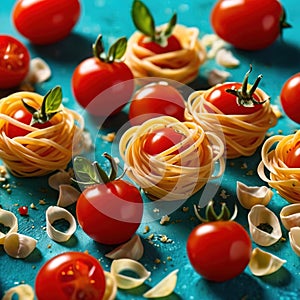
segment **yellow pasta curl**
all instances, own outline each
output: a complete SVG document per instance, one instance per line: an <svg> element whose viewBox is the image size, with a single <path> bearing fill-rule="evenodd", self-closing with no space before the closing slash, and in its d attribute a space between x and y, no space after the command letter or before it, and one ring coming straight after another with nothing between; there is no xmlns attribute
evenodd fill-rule
<svg viewBox="0 0 300 300"><path fill-rule="evenodd" d="M156 118L150 119L139 126L135 126L128 129L122 136L120 140L119 147L120 154L128 168L127 175L142 188L149 197L153 200L159 199L170 200L181 200L186 199L201 189L206 184L208 180L221 176L225 170L223 156L224 149L222 141L216 136L209 133L205 133L201 127L192 122L179 122L176 118L165 116ZM184 135L183 141L160 153L152 156L144 152L142 147L149 133L161 128L170 127ZM216 169L214 164L219 163L218 173L214 174Z"/></svg>
<svg viewBox="0 0 300 300"><path fill-rule="evenodd" d="M214 87L205 91L200 90L192 93L189 97L187 103L187 107L185 116L187 120L195 122L203 127L207 131L216 132L219 136L223 136L226 144L226 158L236 158L242 156L251 156L264 141L266 132L277 123L277 118L269 102L270 101L265 102L260 110L251 114L243 115L228 115L224 114L216 107L205 99L206 95L208 95ZM260 89L258 87L255 92L262 101L268 98L267 94ZM208 111L207 108L211 111L215 112L213 113Z"/></svg>
<svg viewBox="0 0 300 300"><path fill-rule="evenodd" d="M80 153L82 148L82 133L84 126L83 118L77 112L67 109L62 104L60 110L51 120L52 125L46 128L40 129L34 127L15 120L12 116L16 111L24 107L21 99L25 99L28 104L38 109L41 105L44 97L34 92L18 92L0 100L0 157L13 175L21 177L41 176L58 169L64 169L70 161L73 155ZM6 135L6 130L9 123L30 132L24 136L19 136L11 138Z"/></svg>
<svg viewBox="0 0 300 300"><path fill-rule="evenodd" d="M275 188L282 197L291 203L296 203L300 201L300 168L289 168L285 163L290 150L296 146L300 139L300 131L298 131L294 134L284 136L280 135L273 136L267 139L263 145L261 153L262 159L258 167L258 173L261 179L268 183L271 187ZM267 176L265 170L267 169L269 174L269 179ZM274 148L275 144L277 146Z"/></svg>
<svg viewBox="0 0 300 300"><path fill-rule="evenodd" d="M137 44L138 40L142 37L142 33L137 31L129 38L125 56L126 58L125 62L131 69L136 78L149 77L160 77L175 80L182 83L188 83L194 80L198 75L199 69L206 59L206 50L198 38L199 34L199 30L196 28L190 28L177 24L173 31L173 35L180 41L182 48L181 50L160 54L156 54L149 50Z"/></svg>

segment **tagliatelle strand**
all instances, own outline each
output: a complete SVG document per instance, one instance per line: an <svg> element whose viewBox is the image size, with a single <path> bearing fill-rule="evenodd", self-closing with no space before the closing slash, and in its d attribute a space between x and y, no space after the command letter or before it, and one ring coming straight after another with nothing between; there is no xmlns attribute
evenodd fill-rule
<svg viewBox="0 0 300 300"><path fill-rule="evenodd" d="M199 30L195 27L190 28L177 24L173 31L173 35L180 41L182 48L181 50L160 54L156 54L149 50L137 44L138 40L142 37L142 33L137 31L129 38L127 48L125 61L131 69L136 78L149 77L155 77L166 78L178 81L182 83L187 83L192 81L198 76L199 68L204 62L206 57L206 51L204 46L203 46L198 38L199 34Z"/></svg>
<svg viewBox="0 0 300 300"><path fill-rule="evenodd" d="M135 126L128 129L122 136L119 143L119 151L128 169L126 174L142 188L148 195L150 199L179 200L186 199L190 196L198 191L212 178L220 177L224 171L224 162L223 158L224 148L223 141L213 134L207 133L198 125L192 122L179 122L176 118L165 116L151 119L138 126ZM156 155L152 156L144 152L142 146L149 133L158 129L167 127L170 127L183 134L185 138L183 141ZM215 174L215 164L219 162L219 169L217 174ZM178 154L173 153L177 150Z"/></svg>
<svg viewBox="0 0 300 300"><path fill-rule="evenodd" d="M262 104L262 109L254 113L245 115L227 115L223 113L211 103L205 100L205 96L212 90L212 88L206 91L197 91L191 94L188 99L186 113L185 115L187 120L193 121L202 126L204 130L214 132L220 136L224 136L226 147L226 158L235 158L241 156L251 156L264 141L266 132L277 123L277 118L271 106L268 101ZM256 93L262 101L268 98L267 94L257 87ZM208 108L213 111L209 113Z"/></svg>
<svg viewBox="0 0 300 300"><path fill-rule="evenodd" d="M276 135L271 137L267 139L263 145L262 149L261 154L262 159L258 167L258 174L262 180L266 182L272 187L277 190L280 195L289 202L296 203L300 201L300 168L289 168L285 163L287 156L289 153L290 149L294 147L300 138L300 131L298 131L294 134L285 136ZM265 167L270 173L268 178L265 171ZM277 146L274 148L275 144Z"/></svg>
<svg viewBox="0 0 300 300"><path fill-rule="evenodd" d="M25 99L28 104L39 109L43 100L43 96L32 92L18 92L0 100L0 157L13 175L21 177L35 176L39 176L47 174L57 169L64 169L70 161L73 155L80 153L82 149L82 134L84 126L84 119L76 112L66 108L62 105L59 112L51 119L52 126L41 129L35 128L18 121L11 117L15 111L24 107L21 99ZM28 135L10 138L5 134L8 123L29 131Z"/></svg>

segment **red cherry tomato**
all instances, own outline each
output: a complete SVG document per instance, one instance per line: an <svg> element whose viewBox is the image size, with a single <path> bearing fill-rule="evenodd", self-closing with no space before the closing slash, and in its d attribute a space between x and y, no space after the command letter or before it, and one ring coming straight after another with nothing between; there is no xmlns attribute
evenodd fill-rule
<svg viewBox="0 0 300 300"><path fill-rule="evenodd" d="M0 35L0 89L12 88L18 86L25 78L29 70L30 60L30 55L27 48L18 40L10 36L6 35Z"/></svg>
<svg viewBox="0 0 300 300"><path fill-rule="evenodd" d="M133 185L123 180L116 180L103 184L98 184L87 187L81 194L77 202L76 211L78 221L84 232L94 240L103 244L119 244L128 241L136 231L140 224L143 213L143 203L142 198L137 188Z"/></svg>
<svg viewBox="0 0 300 300"><path fill-rule="evenodd" d="M205 96L205 100L211 103L215 106L226 115L238 115L243 114L241 115L249 114L253 113L261 109L263 107L260 105L255 105L252 107L248 107L241 105L237 104L237 97L225 91L228 89L237 89L241 88L242 84L240 83L225 83L215 87L209 94ZM254 92L253 97L259 103L260 99Z"/></svg>
<svg viewBox="0 0 300 300"><path fill-rule="evenodd" d="M98 260L92 256L86 253L76 252L65 252L54 257L47 261L38 272L35 282L35 289L36 295L39 300L51 300L55 299L64 300L79 300L83 299L88 300L102 300L105 292L106 285L104 272Z"/></svg>
<svg viewBox="0 0 300 300"><path fill-rule="evenodd" d="M285 21L283 8L279 1L275 0L266 0L262 1L250 0L219 0L212 9L211 16L211 23L214 30L218 36L234 46L241 49L248 50L257 50L265 48L269 46L279 37L282 28L291 27Z"/></svg>
<svg viewBox="0 0 300 300"><path fill-rule="evenodd" d="M139 125L147 120L161 115L165 115L174 117L180 121L184 121L185 102L183 97L177 89L170 85L164 82L158 82L149 84L139 89L134 95L132 100L130 104L129 113L129 117L131 125Z"/></svg>
<svg viewBox="0 0 300 300"><path fill-rule="evenodd" d="M28 207L26 206L22 206L18 208L19 214L22 216L27 216L28 214Z"/></svg>
<svg viewBox="0 0 300 300"><path fill-rule="evenodd" d="M71 31L79 19L80 13L80 4L78 0L18 0L14 8L12 16L14 25L19 32L33 43L42 45L54 43L66 37Z"/></svg>
<svg viewBox="0 0 300 300"><path fill-rule="evenodd" d="M287 158L285 162L288 167L291 168L300 168L300 142L298 142L288 153Z"/></svg>
<svg viewBox="0 0 300 300"><path fill-rule="evenodd" d="M203 223L194 228L190 234L187 241L187 253L190 261L194 269L201 275L208 280L219 282L222 282L233 278L242 273L248 264L249 263L252 249L251 240L247 232L241 225L234 221L213 221L215 222Z"/></svg>
<svg viewBox="0 0 300 300"><path fill-rule="evenodd" d="M163 128L155 130L147 135L145 141L142 146L143 151L149 154L150 155L155 155L160 153L179 143L184 140L185 136L182 134L176 131L172 128L166 127L167 128ZM176 150L173 154L178 154L180 150Z"/></svg>
<svg viewBox="0 0 300 300"><path fill-rule="evenodd" d="M300 112L299 114L300 108L299 96L300 94L300 73L296 73L287 80L284 84L281 90L280 97L281 104L286 115L292 120L300 124Z"/></svg>

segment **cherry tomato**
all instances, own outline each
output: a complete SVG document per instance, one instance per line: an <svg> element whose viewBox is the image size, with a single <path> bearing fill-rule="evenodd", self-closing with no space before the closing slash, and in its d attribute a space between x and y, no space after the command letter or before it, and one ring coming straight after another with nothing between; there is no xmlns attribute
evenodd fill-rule
<svg viewBox="0 0 300 300"><path fill-rule="evenodd" d="M150 155L155 155L160 153L179 143L184 140L185 136L182 134L176 131L172 128L166 127L167 128L163 128L155 130L148 134L142 146L143 151L149 154ZM180 150L176 150L173 154L178 154Z"/></svg>
<svg viewBox="0 0 300 300"><path fill-rule="evenodd" d="M73 93L78 103L92 115L104 117L118 113L124 106L132 96L134 88L133 74L127 65L122 61L117 60L113 57L107 56L106 60L101 57L103 51L103 45L96 46L101 43L101 37L96 41L95 48L101 48L101 53L94 53L94 57L89 58L80 63L74 71L72 78L72 85ZM126 39L124 38L121 43L125 44L125 50L126 48ZM118 43L122 40L120 39L115 43Z"/></svg>
<svg viewBox="0 0 300 300"><path fill-rule="evenodd" d="M35 289L36 295L39 300L51 300L55 299L66 300L102 300L105 292L106 285L104 272L98 260L92 256L86 253L76 252L65 252L54 257L47 261L38 272L35 282Z"/></svg>
<svg viewBox="0 0 300 300"><path fill-rule="evenodd" d="M285 162L288 167L291 168L300 168L300 142L298 142L288 153L287 158Z"/></svg>
<svg viewBox="0 0 300 300"><path fill-rule="evenodd" d="M194 269L201 275L208 280L219 282L222 282L233 278L242 273L248 264L249 263L252 249L251 240L247 232L241 225L234 221L213 221L215 222L203 223L195 227L190 234L187 241L187 253L190 261Z"/></svg>
<svg viewBox="0 0 300 300"><path fill-rule="evenodd" d="M20 215L23 216L27 216L28 214L28 207L26 206L20 206L18 209Z"/></svg>
<svg viewBox="0 0 300 300"><path fill-rule="evenodd" d="M134 95L130 104L129 113L129 117L131 125L139 125L147 120L158 116L165 115L174 117L180 121L184 121L185 102L183 97L177 89L170 85L165 82L158 82L146 85L139 89Z"/></svg>
<svg viewBox="0 0 300 300"><path fill-rule="evenodd" d="M30 55L28 49L18 40L10 36L6 35L0 35L0 89L12 88L18 86L25 78L29 70L30 62Z"/></svg>
<svg viewBox="0 0 300 300"><path fill-rule="evenodd" d="M296 73L287 80L284 84L281 90L280 97L281 104L286 115L292 120L300 124L300 113L299 115L300 105L299 99L300 91L300 73Z"/></svg>
<svg viewBox="0 0 300 300"><path fill-rule="evenodd" d="M12 16L15 27L21 34L33 43L44 45L54 43L66 37L71 31L79 19L81 7L78 0L18 0L14 8Z"/></svg>
<svg viewBox="0 0 300 300"><path fill-rule="evenodd" d="M248 50L257 50L265 48L271 45L280 36L282 28L290 27L290 25L285 22L285 14L282 6L278 0L266 0L262 1L250 0L219 0L212 9L211 16L211 23L214 30L218 36L234 46L241 49Z"/></svg>

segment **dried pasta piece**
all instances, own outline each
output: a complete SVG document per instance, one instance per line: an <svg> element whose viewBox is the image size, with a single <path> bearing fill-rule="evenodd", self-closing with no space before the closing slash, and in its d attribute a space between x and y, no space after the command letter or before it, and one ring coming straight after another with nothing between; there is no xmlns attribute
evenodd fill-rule
<svg viewBox="0 0 300 300"><path fill-rule="evenodd" d="M6 291L2 299L3 300L11 300L15 299L14 295L18 295L18 299L27 300L34 300L34 291L32 287L30 285L26 284L21 284L14 287L13 287Z"/></svg>
<svg viewBox="0 0 300 300"><path fill-rule="evenodd" d="M111 265L111 270L110 270L112 275L115 279L118 287L124 289L131 289L137 287L141 285L145 282L146 278L147 280L151 274L142 264L134 260L124 258L122 259L118 259L113 261ZM134 272L137 276L138 277L133 277L121 274L125 271L127 271Z"/></svg>
<svg viewBox="0 0 300 300"><path fill-rule="evenodd" d="M280 219L284 227L289 231L291 228L296 227L300 227L300 203L294 203L283 207L280 212Z"/></svg>
<svg viewBox="0 0 300 300"><path fill-rule="evenodd" d="M59 187L59 197L57 202L57 206L64 207L70 206L71 205L77 201L80 195L80 192L74 187L70 185L66 184L61 184Z"/></svg>
<svg viewBox="0 0 300 300"><path fill-rule="evenodd" d="M70 173L64 170L61 170L49 176L48 181L49 186L55 190L59 191L59 186L62 184L69 184L70 186L71 182L72 182Z"/></svg>
<svg viewBox="0 0 300 300"><path fill-rule="evenodd" d="M206 59L206 51L200 40L198 38L199 34L199 30L194 27L189 28L182 25L176 24L172 33L179 41L182 47L181 50L160 54L156 54L149 50L143 47L138 45L137 41L141 38L142 34L138 30L129 38L127 48L125 55L125 61L131 69L136 78L151 77L155 77L171 79L183 83L187 83L193 81L198 75L199 69ZM166 26L165 24L160 27Z"/></svg>
<svg viewBox="0 0 300 300"><path fill-rule="evenodd" d="M110 272L104 271L106 280L106 284L105 293L103 297L103 300L112 300L116 299L117 289L117 284L115 279Z"/></svg>
<svg viewBox="0 0 300 300"><path fill-rule="evenodd" d="M164 278L156 285L145 293L144 292L143 297L148 298L155 298L166 297L170 295L174 290L176 286L177 280L177 274L179 270L177 269L170 273Z"/></svg>
<svg viewBox="0 0 300 300"><path fill-rule="evenodd" d="M269 138L264 142L261 152L261 161L257 170L261 179L268 183L269 186L277 190L280 195L290 203L296 203L300 201L300 168L289 168L285 163L288 155L291 149L296 146L300 139L300 129L294 134L285 136L281 135L276 135Z"/></svg>
<svg viewBox="0 0 300 300"><path fill-rule="evenodd" d="M33 84L38 83L44 82L48 80L51 76L51 70L48 64L41 58L37 57L30 60L30 69L28 74L25 79L26 82L29 82Z"/></svg>
<svg viewBox="0 0 300 300"><path fill-rule="evenodd" d="M289 239L291 247L294 252L297 256L300 256L300 227L295 227L291 228L288 234L289 235Z"/></svg>
<svg viewBox="0 0 300 300"><path fill-rule="evenodd" d="M227 49L224 48L219 50L218 51L216 55L216 63L220 65L229 68L234 68L238 66L239 66L240 62L236 57L234 57L231 51Z"/></svg>
<svg viewBox="0 0 300 300"><path fill-rule="evenodd" d="M122 136L119 143L119 151L128 169L126 174L141 187L152 200L162 199L167 200L179 200L186 199L193 194L200 190L210 179L219 177L223 174L224 168L224 162L223 158L224 146L223 142L216 135L206 132L199 126L193 122L180 122L175 118L167 116L163 116L148 120L139 126L135 126L128 129ZM166 127L169 127L181 133L185 137L182 142L156 155L150 155L142 150L142 146L148 134L155 130ZM219 163L219 168L216 173L215 165ZM181 151L182 147L187 148ZM178 154L173 153L177 150Z"/></svg>
<svg viewBox="0 0 300 300"><path fill-rule="evenodd" d="M11 212L0 208L0 224L4 225L6 227L10 228L7 233L4 233L0 231L0 245L4 243L6 236L10 234L18 231L18 221L16 215Z"/></svg>

